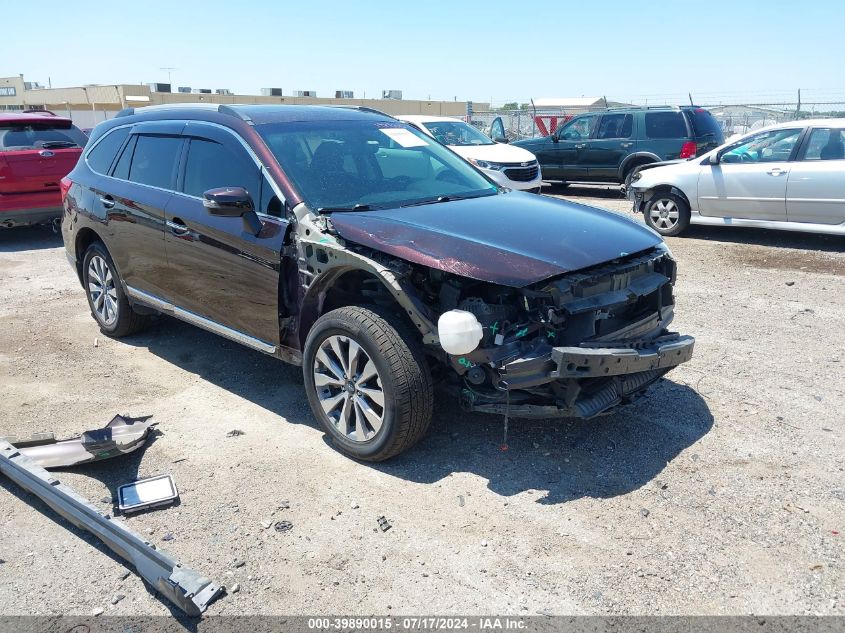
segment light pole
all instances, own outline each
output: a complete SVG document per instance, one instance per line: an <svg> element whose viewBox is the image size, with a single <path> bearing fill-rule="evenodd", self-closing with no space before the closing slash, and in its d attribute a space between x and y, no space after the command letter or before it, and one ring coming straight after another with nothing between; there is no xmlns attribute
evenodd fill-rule
<svg viewBox="0 0 845 633"><path fill-rule="evenodd" d="M173 67L161 67L158 69L162 70L166 70L168 73L168 83L171 87L171 91L172 91L172 87L171 74L173 70L177 70L177 68Z"/></svg>

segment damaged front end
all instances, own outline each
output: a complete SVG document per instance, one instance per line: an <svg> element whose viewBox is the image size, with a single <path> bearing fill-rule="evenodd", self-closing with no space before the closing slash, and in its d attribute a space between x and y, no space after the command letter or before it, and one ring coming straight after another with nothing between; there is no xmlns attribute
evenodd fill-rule
<svg viewBox="0 0 845 633"><path fill-rule="evenodd" d="M466 410L531 418L573 417L590 418L632 401L672 368L690 359L695 339L667 330L673 318L674 300L673 293L676 265L667 248L662 244L647 251L521 288L498 286L431 270L422 286L442 314L453 309L473 314L481 326L481 340L473 352L457 355L445 354L445 361L452 369L449 383L458 391L461 404Z"/></svg>

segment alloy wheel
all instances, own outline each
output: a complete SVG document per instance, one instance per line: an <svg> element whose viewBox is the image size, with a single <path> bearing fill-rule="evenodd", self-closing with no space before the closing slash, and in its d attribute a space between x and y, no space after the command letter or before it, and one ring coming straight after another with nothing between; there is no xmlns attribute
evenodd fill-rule
<svg viewBox="0 0 845 633"><path fill-rule="evenodd" d="M320 405L339 433L354 442L365 442L373 439L382 427L385 411L385 397L381 379L374 362L363 348L349 336L331 335L321 342L313 361L313 377Z"/></svg>
<svg viewBox="0 0 845 633"><path fill-rule="evenodd" d="M110 326L116 322L118 315L117 294L114 277L106 260L98 254L90 259L88 267L88 292L93 308L98 320L105 326Z"/></svg>
<svg viewBox="0 0 845 633"><path fill-rule="evenodd" d="M649 209L649 216L654 226L659 229L671 229L678 223L680 216L680 212L676 203L672 199L663 198L652 203Z"/></svg>

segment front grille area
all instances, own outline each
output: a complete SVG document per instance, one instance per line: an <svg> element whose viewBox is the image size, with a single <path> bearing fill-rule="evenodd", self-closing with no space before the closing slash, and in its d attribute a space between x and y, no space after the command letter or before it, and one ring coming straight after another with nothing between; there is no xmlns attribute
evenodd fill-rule
<svg viewBox="0 0 845 633"><path fill-rule="evenodd" d="M526 182L534 180L537 176L539 172L539 167L536 162L524 167L510 167L503 170L504 175L511 180L519 182Z"/></svg>

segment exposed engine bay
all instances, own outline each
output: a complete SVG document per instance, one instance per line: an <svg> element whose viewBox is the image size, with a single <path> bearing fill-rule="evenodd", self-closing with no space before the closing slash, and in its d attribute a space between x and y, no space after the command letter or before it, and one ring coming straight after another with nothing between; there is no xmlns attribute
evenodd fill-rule
<svg viewBox="0 0 845 633"><path fill-rule="evenodd" d="M690 359L695 339L669 331L674 309L673 287L676 271L675 262L664 245L520 288L498 285L395 259L350 244L346 247L379 261L398 272L404 287L426 320L438 324L439 341L424 341L435 371L456 394L465 410L532 418L569 417L589 418L634 400L673 367ZM467 353L449 353L444 343L444 314L470 313L480 326L477 345ZM363 291L369 300L388 305L394 300L382 284L375 280Z"/></svg>

